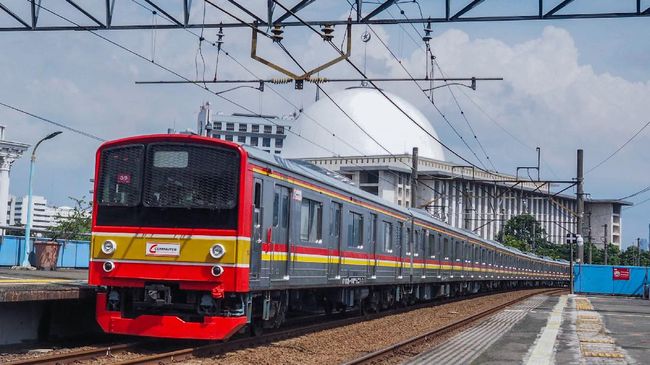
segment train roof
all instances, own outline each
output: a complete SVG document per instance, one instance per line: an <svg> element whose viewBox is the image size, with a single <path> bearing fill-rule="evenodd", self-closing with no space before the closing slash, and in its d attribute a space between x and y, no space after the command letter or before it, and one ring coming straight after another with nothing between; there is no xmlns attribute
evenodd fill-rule
<svg viewBox="0 0 650 365"><path fill-rule="evenodd" d="M389 202L377 196L362 190L348 179L337 173L323 168L303 160L295 159L286 159L250 146L242 145L242 149L246 150L250 158L283 168L292 172L320 182L345 192L359 196L378 205L398 211L403 214L409 216L425 221L429 221L435 218L422 209L406 208ZM532 259L548 261L556 263L563 263L560 261L538 256L532 253L523 252L515 248L506 246L499 242L482 238L473 232L454 227L445 222L436 219L435 223L445 229L460 234L468 236L480 241L488 243L505 251L528 257Z"/></svg>

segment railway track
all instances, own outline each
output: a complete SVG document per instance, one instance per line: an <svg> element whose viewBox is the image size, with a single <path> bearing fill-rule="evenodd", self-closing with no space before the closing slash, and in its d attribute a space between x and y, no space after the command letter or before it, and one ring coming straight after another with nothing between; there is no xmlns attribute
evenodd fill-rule
<svg viewBox="0 0 650 365"><path fill-rule="evenodd" d="M532 293L526 295L510 301L488 309L479 313L453 322L443 327L435 329L392 345L386 347L345 363L344 365L379 364L395 356L395 354L407 349L418 345L427 341L432 338L448 334L459 329L467 326L477 321L487 317L505 308L534 296L542 294L552 294L566 291L566 289L550 289L547 291Z"/></svg>
<svg viewBox="0 0 650 365"><path fill-rule="evenodd" d="M249 348L303 335L387 316L411 311L427 307L433 307L469 299L502 293L506 291L494 291L459 297L450 298L362 316L356 315L333 320L321 321L307 325L298 325L294 327L271 332L255 337L242 337L223 342L205 344L201 343L187 346L167 342L167 346L163 346L157 341L146 341L112 345L94 349L74 351L9 362L8 365L34 365L53 364L60 365L77 363L91 359L123 365L142 364L154 364L158 365L186 360L195 357L201 357L212 356L245 348ZM512 301L461 321L452 328L445 328L447 332L495 312L517 301ZM355 364L370 362L374 358L380 358L379 351L363 357L350 363ZM131 352L136 356L132 358L126 358L122 356L113 357L115 354ZM550 289L549 291L532 293L518 300L522 300L531 296L549 292L558 291L558 289ZM394 348L408 345L404 342L387 348L381 351L389 352ZM435 333L428 333L420 337L426 338L435 335ZM140 355L143 351L154 354ZM153 343L156 349L150 349ZM174 350L168 350L170 346Z"/></svg>

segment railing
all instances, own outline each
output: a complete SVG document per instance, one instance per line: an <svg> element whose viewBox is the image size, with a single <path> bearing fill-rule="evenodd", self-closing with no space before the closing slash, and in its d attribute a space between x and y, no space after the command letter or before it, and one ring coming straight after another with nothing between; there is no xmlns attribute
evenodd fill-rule
<svg viewBox="0 0 650 365"><path fill-rule="evenodd" d="M58 255L57 264L57 268L76 268L83 269L88 268L90 253L90 242L77 240L55 240L61 244ZM6 235L0 237L0 266L19 266L23 259L25 250L25 242L24 237ZM32 238L30 247L33 247L34 241L52 241L47 238Z"/></svg>

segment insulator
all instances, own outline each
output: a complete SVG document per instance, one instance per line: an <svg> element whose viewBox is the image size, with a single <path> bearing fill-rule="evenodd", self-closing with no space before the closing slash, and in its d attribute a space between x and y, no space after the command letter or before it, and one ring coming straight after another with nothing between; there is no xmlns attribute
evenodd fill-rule
<svg viewBox="0 0 650 365"><path fill-rule="evenodd" d="M217 41L214 43L218 45L219 49L224 42L223 39L224 36L223 29L224 28L220 27L218 32L217 33Z"/></svg>
<svg viewBox="0 0 650 365"><path fill-rule="evenodd" d="M274 25L272 29L271 30L272 35L271 37L274 42L280 42L283 38L283 36L284 30L283 30L281 25Z"/></svg>
<svg viewBox="0 0 650 365"><path fill-rule="evenodd" d="M431 34L432 30L430 21L424 29L424 35L422 38L425 43L427 43L432 39Z"/></svg>
<svg viewBox="0 0 650 365"><path fill-rule="evenodd" d="M334 26L331 24L325 24L321 27L321 31L323 34L323 40L326 41L331 41L333 38Z"/></svg>
<svg viewBox="0 0 650 365"><path fill-rule="evenodd" d="M312 77L307 80L307 81L314 84L319 84L326 83L328 80L324 77Z"/></svg>
<svg viewBox="0 0 650 365"><path fill-rule="evenodd" d="M270 81L274 84L287 84L293 81L291 80L293 79L285 78L274 78Z"/></svg>

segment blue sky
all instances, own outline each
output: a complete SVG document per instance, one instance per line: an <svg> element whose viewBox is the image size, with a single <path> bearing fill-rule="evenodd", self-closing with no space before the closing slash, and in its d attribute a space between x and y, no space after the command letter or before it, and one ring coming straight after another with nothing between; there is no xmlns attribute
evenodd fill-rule
<svg viewBox="0 0 650 365"><path fill-rule="evenodd" d="M474 103L529 146L541 146L545 164L542 174L545 178L569 179L575 175L575 149L584 148L586 170L614 151L648 121L650 94L650 18L485 23L435 24L432 45L443 71L452 76L503 76L504 82L481 83L476 91L463 89L473 102L457 89L456 94L468 118L499 171L514 173L515 167L535 163L534 150L520 145L496 126ZM109 139L143 133L165 132L168 127L193 128L199 105L209 100L215 109L228 113L242 111L192 85L156 87L134 85L135 80L171 80L175 77L138 58L86 32L28 33L0 33L0 101ZM68 196L89 196L97 141L67 132L40 147L34 191L56 205L69 204ZM646 130L612 159L586 177L586 190L595 198L620 198L650 185L649 152L650 130ZM203 63L197 55L198 39L185 31L155 31L155 60L193 79L198 64L202 75ZM413 84L387 84L381 86L413 103L427 116L442 139L467 158L472 155ZM424 55L408 36L418 38L410 27L374 27L414 74L424 75ZM7 139L31 143L57 128L0 106L0 123L7 125ZM331 57L333 52L306 30L287 29L285 45L308 65L315 65ZM227 94L256 112L289 114L295 109L270 92L260 93L245 89ZM225 49L259 76L274 77L278 75L249 59L250 30L226 30ZM650 203L623 211L623 244L648 235ZM403 75L399 66L375 39L366 46L367 66L370 75ZM152 31L123 32L100 33L148 57L152 57ZM472 138L447 90L436 91L436 103L464 136ZM16 196L26 192L28 159L24 157L13 166L10 191ZM313 103L314 89L309 86L298 92L287 86L275 87L300 107ZM220 58L220 77L251 78L245 71L226 57ZM125 19L151 19L151 14L124 1L119 10ZM348 10L318 1L311 10L341 18ZM363 28L355 28L353 60L358 66L364 64L364 46L357 39ZM216 53L213 47L202 47L209 79L214 72ZM263 43L260 51L273 60L290 64L275 46ZM576 6L600 7L632 2L596 1L576 1ZM327 76L356 76L348 65L334 67ZM402 5L408 17L416 17L413 6ZM326 85L326 90L333 92L348 85ZM496 1L495 11L502 11L508 2ZM208 12L208 20L224 17L213 12ZM633 199L638 202L650 197L650 192ZM0 27L9 21L0 15ZM214 30L209 30L206 37L214 39ZM56 20L42 15L44 23ZM481 15L494 11L486 6ZM200 1L195 1L195 10L200 10Z"/></svg>

